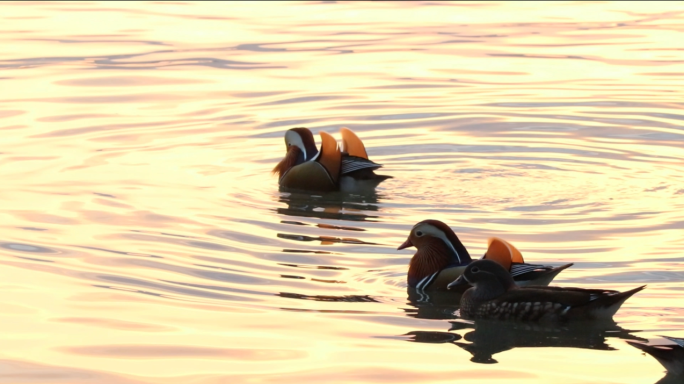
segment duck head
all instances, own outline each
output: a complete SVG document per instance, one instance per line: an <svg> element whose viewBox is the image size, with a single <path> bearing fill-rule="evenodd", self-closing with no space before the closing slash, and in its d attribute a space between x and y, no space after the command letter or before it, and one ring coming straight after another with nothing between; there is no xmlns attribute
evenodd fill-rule
<svg viewBox="0 0 684 384"><path fill-rule="evenodd" d="M468 252L456 235L447 225L440 221L434 220L426 220L418 223L413 227L407 239L402 245L398 247L399 250L413 246L417 248L417 251L410 262L408 274L408 282L409 286L414 287L425 277L449 267L463 266L469 264L472 260Z"/></svg>
<svg viewBox="0 0 684 384"><path fill-rule="evenodd" d="M494 261L485 259L480 259L468 265L462 275L447 287L450 287L464 284L464 281L473 286L472 290L472 294L476 296L478 300L491 300L496 298L511 289L516 289L516 284L508 271L498 263Z"/></svg>
<svg viewBox="0 0 684 384"><path fill-rule="evenodd" d="M301 127L291 129L285 132L286 155L274 168L272 172L277 173L280 178L291 168L302 163L316 158L319 152L316 147L314 137L312 133L308 128Z"/></svg>

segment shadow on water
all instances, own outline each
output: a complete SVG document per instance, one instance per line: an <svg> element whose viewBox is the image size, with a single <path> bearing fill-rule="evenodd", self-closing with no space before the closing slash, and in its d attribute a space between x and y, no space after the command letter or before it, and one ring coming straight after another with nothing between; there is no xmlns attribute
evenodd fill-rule
<svg viewBox="0 0 684 384"><path fill-rule="evenodd" d="M407 316L423 319L457 319L456 312L459 308L459 304L461 295L453 292L428 292L416 290L415 288L407 287L408 300L408 304L415 308L405 308Z"/></svg>
<svg viewBox="0 0 684 384"><path fill-rule="evenodd" d="M471 353L471 361L476 363L491 364L497 363L493 355L516 348L543 347L558 347L603 350L616 350L607 344L607 338L644 341L645 339L632 335L637 330L626 330L613 321L603 322L576 322L553 324L543 324L479 320L474 322L467 322L459 319L457 312L460 295L447 292L425 293L409 289L408 304L415 308L405 309L408 316L425 319L456 319L449 322L452 326L447 332L427 331L411 331L404 335L412 342L436 344L451 343Z"/></svg>
<svg viewBox="0 0 684 384"><path fill-rule="evenodd" d="M376 214L372 213L379 213L379 203L382 197L374 191L367 191L366 193L356 194L341 192L332 192L323 194L319 193L310 193L280 189L284 193L280 195L279 202L287 204L287 208L277 208L277 213L281 215L299 217L310 217L323 219L327 219L351 221L376 221L380 217ZM363 231L365 229L349 227L340 227L339 229Z"/></svg>

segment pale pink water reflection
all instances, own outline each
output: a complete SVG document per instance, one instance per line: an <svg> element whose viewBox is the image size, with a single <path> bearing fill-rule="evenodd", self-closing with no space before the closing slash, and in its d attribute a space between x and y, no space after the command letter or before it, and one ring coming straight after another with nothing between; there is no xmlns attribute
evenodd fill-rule
<svg viewBox="0 0 684 384"><path fill-rule="evenodd" d="M0 195L0 263L1 383L451 382L572 383L655 383L665 374L658 363L624 342L631 339L658 341L658 334L684 337L684 308L681 297L684 274L684 91L684 9L679 2L425 3L200 3L57 2L0 4ZM500 345L480 336L496 332L456 322L451 299L434 297L425 303L407 295L404 282L410 251L396 251L413 224L428 217L449 222L475 257L483 253L487 237L495 235L511 240L529 260L552 264L577 263L557 278L556 284L624 289L647 283L649 288L628 301L616 317L617 327L576 330L503 329ZM283 131L296 125L332 133L347 125L363 138L372 159L386 165L382 173L394 175L374 195L320 197L279 192L270 168L283 156ZM560 331L554 342L542 336L532 348L531 335Z"/></svg>

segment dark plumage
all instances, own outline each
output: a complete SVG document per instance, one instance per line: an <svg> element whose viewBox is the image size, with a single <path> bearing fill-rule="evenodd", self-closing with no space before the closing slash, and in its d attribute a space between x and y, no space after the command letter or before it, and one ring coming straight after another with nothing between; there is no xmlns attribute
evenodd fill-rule
<svg viewBox="0 0 684 384"><path fill-rule="evenodd" d="M680 382L684 382L684 339L680 338L674 338L663 336L663 337L676 343L675 345L652 345L652 346L628 341L628 344L641 350L655 358L663 367L665 367L668 373L677 376L681 376Z"/></svg>
<svg viewBox="0 0 684 384"><path fill-rule="evenodd" d="M498 263L488 260L479 260L470 264L459 279L463 279L473 286L465 292L461 298L460 307L461 316L468 319L491 319L525 321L553 321L610 319L627 299L645 287L643 286L624 292L610 290L554 287L518 287L508 272Z"/></svg>

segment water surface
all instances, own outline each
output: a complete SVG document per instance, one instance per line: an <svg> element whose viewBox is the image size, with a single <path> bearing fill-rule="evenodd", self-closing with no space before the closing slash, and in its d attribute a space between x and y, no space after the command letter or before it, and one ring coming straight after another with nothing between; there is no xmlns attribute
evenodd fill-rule
<svg viewBox="0 0 684 384"><path fill-rule="evenodd" d="M398 3L156 3L100 2L4 3L0 5L0 265L1 383L349 383L479 382L542 383L656 383L664 374L660 364L626 344L625 340L660 341L657 335L684 336L684 308L681 297L684 274L684 53L684 8L677 2L450 3L433 1ZM555 328L515 325L470 324L457 318L452 297L407 295L405 275L412 250L396 251L414 223L431 217L451 224L473 256L482 255L489 236L500 236L514 243L530 262L576 265L556 278L556 284L622 290L645 284L649 287L625 303L614 324ZM373 194L322 196L281 192L270 170L284 154L283 131L300 125L336 135L341 126L352 128L365 142L372 160L386 165L382 172L394 176Z"/></svg>

